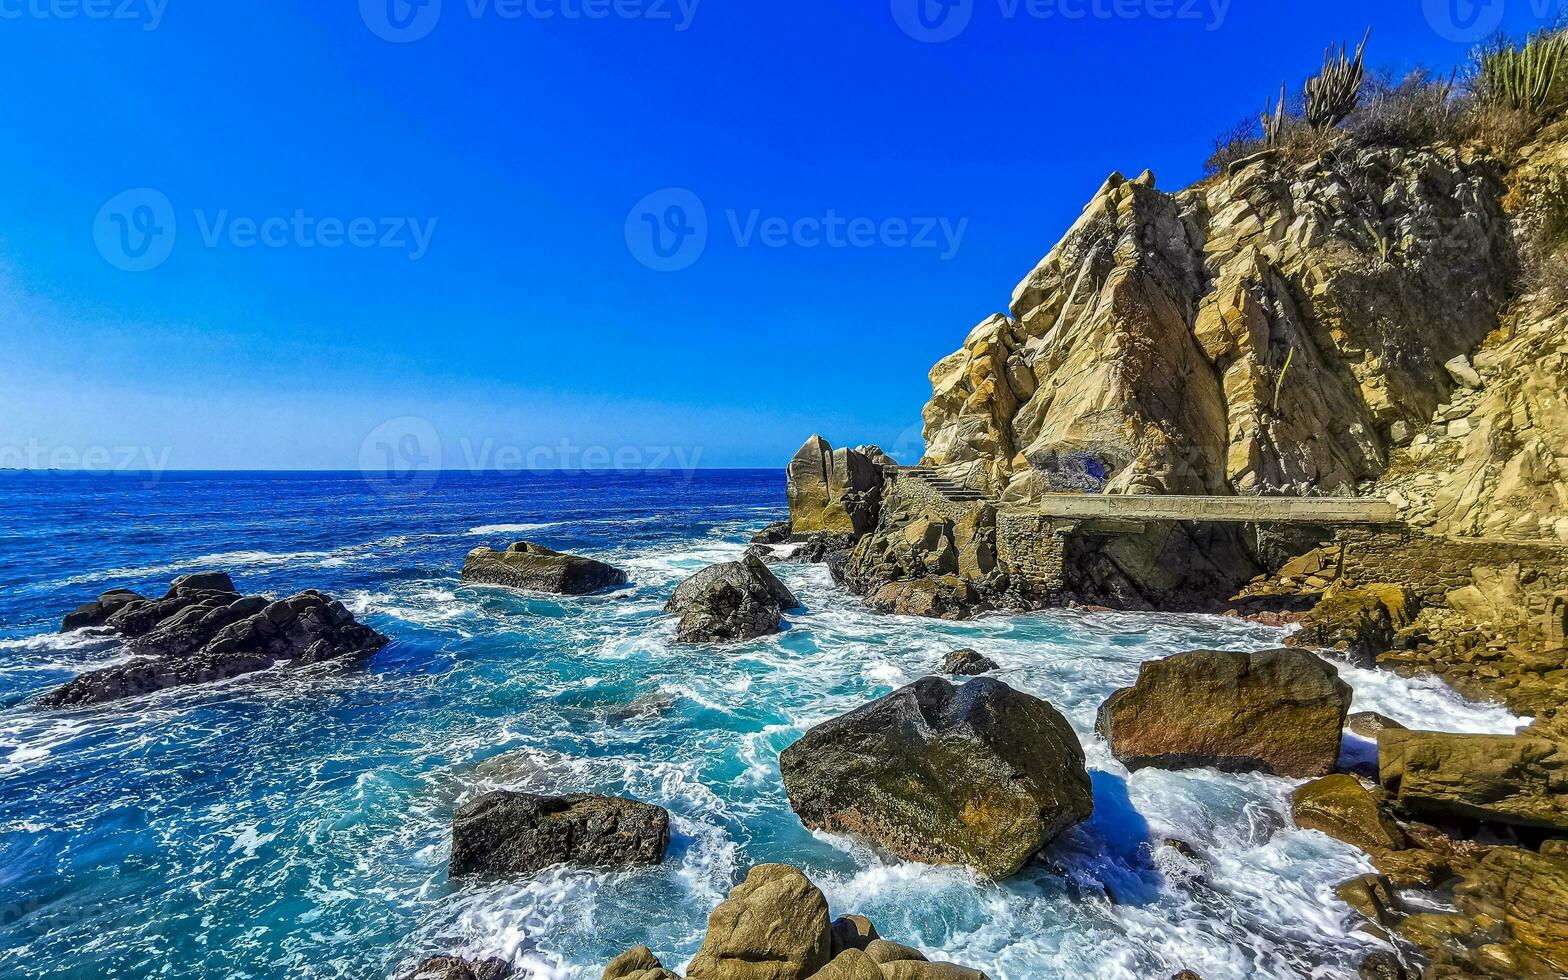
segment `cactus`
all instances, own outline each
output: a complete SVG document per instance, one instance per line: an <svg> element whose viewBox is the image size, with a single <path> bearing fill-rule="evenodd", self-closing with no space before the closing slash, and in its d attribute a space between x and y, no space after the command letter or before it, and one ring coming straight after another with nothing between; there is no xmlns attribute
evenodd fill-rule
<svg viewBox="0 0 1568 980"><path fill-rule="evenodd" d="M1352 58L1348 56L1346 45L1342 44L1337 54L1331 45L1326 53L1324 69L1320 74L1308 80L1305 86L1304 120L1314 128L1327 128L1338 124L1358 107L1365 78L1365 49L1370 36L1370 29Z"/></svg>
<svg viewBox="0 0 1568 980"><path fill-rule="evenodd" d="M1286 110L1286 86L1282 82L1280 97L1277 109L1271 99L1262 116L1262 126L1266 147L1272 148L1279 145L1283 136L1287 119Z"/></svg>
<svg viewBox="0 0 1568 980"><path fill-rule="evenodd" d="M1477 91L1484 102L1539 116L1550 109L1556 100L1568 63L1568 33L1559 32L1552 34L1541 34L1531 38L1522 48L1505 43L1482 55Z"/></svg>

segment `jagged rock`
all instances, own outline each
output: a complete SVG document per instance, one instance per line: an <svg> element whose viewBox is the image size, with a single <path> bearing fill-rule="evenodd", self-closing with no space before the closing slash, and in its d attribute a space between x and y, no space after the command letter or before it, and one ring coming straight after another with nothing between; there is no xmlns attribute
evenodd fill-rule
<svg viewBox="0 0 1568 980"><path fill-rule="evenodd" d="M1329 588L1312 612L1308 624L1287 639L1287 645L1320 648L1336 651L1354 664L1368 668L1374 667L1377 656L1395 648L1399 631L1414 619L1415 603L1403 587L1395 585L1375 585L1352 587L1340 583Z"/></svg>
<svg viewBox="0 0 1568 980"><path fill-rule="evenodd" d="M995 661L971 649L960 649L949 653L944 660L943 673L960 676L978 676L1002 669Z"/></svg>
<svg viewBox="0 0 1568 980"><path fill-rule="evenodd" d="M1258 653L1198 651L1144 664L1135 685L1118 691L1100 707L1096 730L1107 739L1116 758L1131 769L1213 767L1228 771L1260 771L1284 776L1305 777L1326 775L1334 770L1352 693L1331 665L1303 650L1281 650Z"/></svg>
<svg viewBox="0 0 1568 980"><path fill-rule="evenodd" d="M877 611L889 614L956 620L968 619L979 609L983 600L979 591L972 583L954 576L894 582L884 585L866 600L866 604Z"/></svg>
<svg viewBox="0 0 1568 980"><path fill-rule="evenodd" d="M1293 813L1296 823L1304 829L1316 830L1369 852L1380 849L1398 850L1406 845L1406 840L1395 822L1382 811L1378 800L1352 775L1332 774L1306 784L1296 790L1292 799Z"/></svg>
<svg viewBox="0 0 1568 980"><path fill-rule="evenodd" d="M770 545L781 544L789 542L794 533L792 526L789 522L779 522L770 525L754 535L751 540L752 545Z"/></svg>
<svg viewBox="0 0 1568 980"><path fill-rule="evenodd" d="M85 628L100 627L116 612L133 602L150 602L146 598L132 591L121 589L105 591L94 601L84 604L64 618L60 632L66 633Z"/></svg>
<svg viewBox="0 0 1568 980"><path fill-rule="evenodd" d="M606 563L584 557L564 554L527 541L515 543L502 553L487 547L477 548L466 557L462 574L463 581L564 595L579 596L625 585L629 579L624 572Z"/></svg>
<svg viewBox="0 0 1568 980"><path fill-rule="evenodd" d="M759 557L749 552L740 561L711 566L679 584L665 608L665 613L679 617L677 640L683 643L711 643L740 641L779 632L782 612L800 607L799 601L773 574Z"/></svg>
<svg viewBox="0 0 1568 980"><path fill-rule="evenodd" d="M1383 950L1368 953L1362 960L1358 968L1358 980L1407 980L1410 976L1396 954Z"/></svg>
<svg viewBox="0 0 1568 980"><path fill-rule="evenodd" d="M763 865L752 869L745 882L731 891L729 898L710 914L705 941L687 969L687 980L806 980L828 965L831 955L831 937L827 903L821 892L797 869L782 865Z"/></svg>
<svg viewBox="0 0 1568 980"><path fill-rule="evenodd" d="M1376 712L1353 712L1347 718L1346 729L1359 736L1375 741L1379 733L1386 730L1405 730L1407 726Z"/></svg>
<svg viewBox="0 0 1568 980"><path fill-rule="evenodd" d="M1527 735L1482 735L1388 730L1378 735L1381 782L1394 802L1405 811L1442 818L1461 818L1568 832L1568 753L1558 741Z"/></svg>
<svg viewBox="0 0 1568 980"><path fill-rule="evenodd" d="M402 980L507 980L516 974L516 970L510 962L497 958L490 958L474 961L451 956L439 956L427 959L403 976Z"/></svg>
<svg viewBox="0 0 1568 980"><path fill-rule="evenodd" d="M1498 921L1506 923L1516 944L1532 956L1539 957L1560 973L1568 973L1568 859L1543 855L1516 847L1498 847L1491 850L1457 890L1457 903L1466 914L1482 922Z"/></svg>
<svg viewBox="0 0 1568 980"><path fill-rule="evenodd" d="M852 449L834 450L824 439L814 435L799 450L787 467L787 494L793 531L798 534L817 532L858 536L867 532L876 524L884 480L883 467L868 454Z"/></svg>
<svg viewBox="0 0 1568 980"><path fill-rule="evenodd" d="M270 668L279 663L306 664L364 656L389 643L388 638L358 623L340 602L313 590L276 602L229 593L176 589L180 609L169 615L147 616L132 603L108 619L111 626L125 613L138 613L128 628L140 631L126 641L133 651L150 655L85 673L45 696L40 703L46 707L70 707L97 704L182 686L214 682Z"/></svg>
<svg viewBox="0 0 1568 980"><path fill-rule="evenodd" d="M916 862L968 864L993 877L1007 877L1061 833L1091 815L1093 798L1082 749L1069 723L1052 706L993 679L980 678L959 688L932 676L817 727L783 752L780 764L791 805L808 828L867 837L894 854Z"/></svg>
<svg viewBox="0 0 1568 980"><path fill-rule="evenodd" d="M450 872L454 877L481 872L497 874L530 874L556 864L616 867L660 864L670 843L669 816L663 808L630 800L583 794L553 797L498 790L466 803L454 816Z"/></svg>

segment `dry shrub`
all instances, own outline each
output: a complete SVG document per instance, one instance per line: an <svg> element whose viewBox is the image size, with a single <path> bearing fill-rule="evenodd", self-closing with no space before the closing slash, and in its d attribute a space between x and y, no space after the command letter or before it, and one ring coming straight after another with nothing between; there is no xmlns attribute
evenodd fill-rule
<svg viewBox="0 0 1568 980"><path fill-rule="evenodd" d="M1265 147L1257 117L1248 117L1217 137L1214 142L1214 151L1205 163L1205 174L1211 177L1224 172L1235 162L1262 151Z"/></svg>
<svg viewBox="0 0 1568 980"><path fill-rule="evenodd" d="M1553 169L1513 188L1506 203L1514 218L1518 237L1521 262L1521 285L1528 291L1543 294L1548 304L1555 305L1568 301L1568 171Z"/></svg>
<svg viewBox="0 0 1568 980"><path fill-rule="evenodd" d="M1362 105L1345 123L1346 132L1361 146L1412 147L1462 141L1464 134L1461 122L1464 116L1463 104L1454 95L1453 79L1436 78L1425 69L1418 69L1395 83L1385 77L1373 79Z"/></svg>
<svg viewBox="0 0 1568 980"><path fill-rule="evenodd" d="M1498 105L1475 101L1466 107L1459 121L1460 134L1463 141L1476 143L1502 158L1510 158L1533 139L1540 126L1539 120L1528 113Z"/></svg>

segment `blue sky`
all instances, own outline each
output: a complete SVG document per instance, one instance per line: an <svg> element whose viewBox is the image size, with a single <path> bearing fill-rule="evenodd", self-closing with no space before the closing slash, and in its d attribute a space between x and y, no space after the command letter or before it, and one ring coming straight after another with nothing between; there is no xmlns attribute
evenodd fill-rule
<svg viewBox="0 0 1568 980"><path fill-rule="evenodd" d="M1374 29L1369 59L1378 66L1451 65L1493 24L1519 32L1555 15L1564 0L1033 0L836 0L775 5L746 0L452 0L413 9L403 0L0 0L0 323L7 381L0 388L0 466L148 454L171 468L354 468L378 452L435 451L447 467L596 464L778 466L809 433L915 451L929 368L1007 298L1111 170L1154 169L1166 189L1197 180L1215 136L1318 65L1324 45Z"/></svg>

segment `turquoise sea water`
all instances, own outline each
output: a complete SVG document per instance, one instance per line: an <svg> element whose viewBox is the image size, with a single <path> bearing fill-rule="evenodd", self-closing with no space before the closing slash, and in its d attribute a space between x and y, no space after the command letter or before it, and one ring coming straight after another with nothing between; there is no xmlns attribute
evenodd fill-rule
<svg viewBox="0 0 1568 980"><path fill-rule="evenodd" d="M807 869L837 912L867 913L885 934L1003 978L1163 978L1183 968L1222 978L1346 976L1372 944L1332 895L1335 883L1370 868L1356 851L1290 824L1288 780L1202 771L1126 773L1091 731L1096 707L1146 660L1197 647L1271 648L1281 632L1217 617L1057 612L956 624L878 616L833 587L823 566L780 565L780 574L806 605L785 634L726 649L677 647L660 607L683 576L740 554L752 532L785 515L780 472L708 472L691 477L566 475L458 476L399 490L352 475L168 475L158 478L0 474L0 977L381 978L438 953L506 956L544 978L596 978L610 956L644 942L677 968L697 949L709 910L754 863L784 861ZM1008 883L884 859L855 843L806 833L788 808L778 774L777 754L812 725L929 673L956 646L974 646L1003 663L1003 679L1057 705L1079 730L1094 774L1097 813ZM31 706L38 695L81 671L122 657L114 641L54 634L61 614L110 586L160 592L174 575L211 568L229 571L242 591L282 595L314 587L334 594L394 642L361 664L257 676L86 711L44 712ZM673 813L674 846L664 867L627 873L561 869L521 881L452 882L445 872L451 814L463 800L495 787L616 793L664 805ZM466 551L523 538L607 559L630 571L632 587L610 595L563 601L459 583ZM1467 703L1439 684L1344 668L1357 704L1427 728L1509 732L1517 720L1498 708ZM1191 842L1202 860L1193 863L1158 843L1169 835Z"/></svg>

